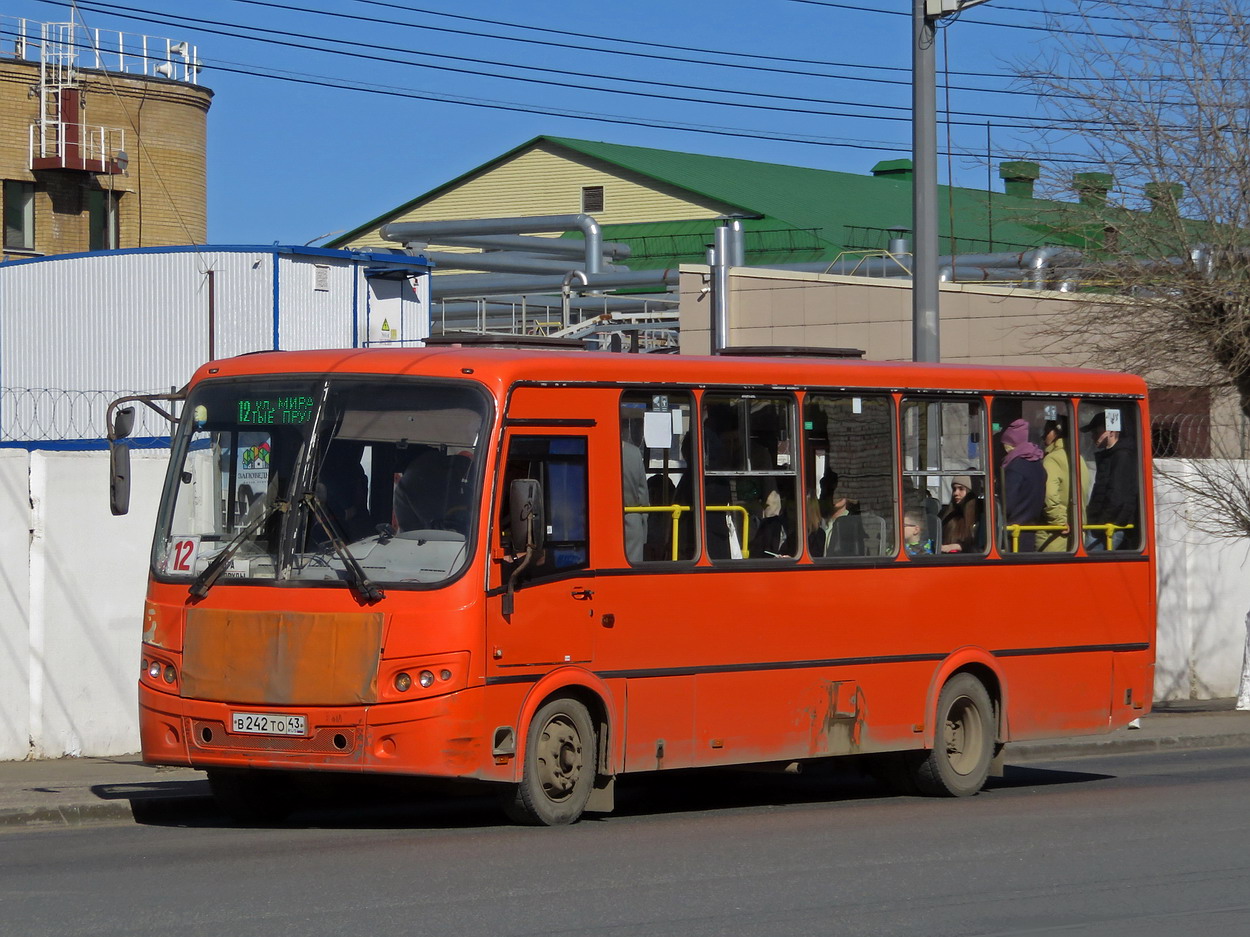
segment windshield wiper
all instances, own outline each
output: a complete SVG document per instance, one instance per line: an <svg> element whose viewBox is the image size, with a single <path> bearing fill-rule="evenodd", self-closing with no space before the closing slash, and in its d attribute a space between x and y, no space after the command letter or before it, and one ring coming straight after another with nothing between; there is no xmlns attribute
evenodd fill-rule
<svg viewBox="0 0 1250 937"><path fill-rule="evenodd" d="M208 592L245 541L250 537L277 511L286 512L289 508L289 504L286 500L277 499L260 513L234 537L197 577L189 589L191 595L196 598L203 598Z"/></svg>
<svg viewBox="0 0 1250 937"><path fill-rule="evenodd" d="M321 501L313 491L306 491L300 503L308 507L329 538L330 543L343 562L348 581L366 602L375 602L385 597L385 592L369 578L339 533L337 525Z"/></svg>

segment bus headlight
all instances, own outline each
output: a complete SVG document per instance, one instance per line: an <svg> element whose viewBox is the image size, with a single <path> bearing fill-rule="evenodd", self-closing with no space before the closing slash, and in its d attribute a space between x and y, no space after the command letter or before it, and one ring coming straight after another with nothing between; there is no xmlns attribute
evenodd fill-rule
<svg viewBox="0 0 1250 937"><path fill-rule="evenodd" d="M163 674L164 681L168 684L173 684L176 679L176 671L173 665L170 664L165 666Z"/></svg>
<svg viewBox="0 0 1250 937"><path fill-rule="evenodd" d="M422 670L419 675L419 683L424 688L428 688L434 683L434 674L428 670Z"/></svg>
<svg viewBox="0 0 1250 937"><path fill-rule="evenodd" d="M147 670L148 675L153 679L159 679L162 672L162 664L158 661L154 660L149 663Z"/></svg>
<svg viewBox="0 0 1250 937"><path fill-rule="evenodd" d="M395 689L401 693L409 690L412 684L412 679L410 675L405 672L398 673L394 680Z"/></svg>

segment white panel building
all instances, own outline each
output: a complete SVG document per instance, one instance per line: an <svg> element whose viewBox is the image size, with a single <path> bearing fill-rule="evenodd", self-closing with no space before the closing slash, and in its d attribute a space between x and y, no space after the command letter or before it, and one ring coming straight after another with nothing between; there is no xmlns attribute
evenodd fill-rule
<svg viewBox="0 0 1250 937"><path fill-rule="evenodd" d="M418 344L429 334L428 264L408 255L272 245L266 246L161 247L55 256L0 264L0 444L34 447L98 446L105 433L103 418L108 401L125 393L158 392L181 386L204 361L255 351ZM166 436L169 430L158 418L144 416L136 435Z"/></svg>

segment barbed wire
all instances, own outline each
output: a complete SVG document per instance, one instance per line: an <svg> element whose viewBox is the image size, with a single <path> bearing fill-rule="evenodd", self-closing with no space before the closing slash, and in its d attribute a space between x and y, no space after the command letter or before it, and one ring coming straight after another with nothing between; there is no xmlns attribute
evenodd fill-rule
<svg viewBox="0 0 1250 937"><path fill-rule="evenodd" d="M96 441L105 439L107 435L106 417L108 405L119 397L143 393L157 393L161 391L107 390L70 390L55 388L25 388L12 387L0 389L0 442L41 442ZM171 428L166 420L143 407L138 407L131 445L136 448L158 448L166 444Z"/></svg>

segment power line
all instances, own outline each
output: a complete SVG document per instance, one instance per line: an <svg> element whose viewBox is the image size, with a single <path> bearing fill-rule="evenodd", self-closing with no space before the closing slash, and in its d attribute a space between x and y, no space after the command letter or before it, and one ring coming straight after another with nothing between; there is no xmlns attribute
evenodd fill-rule
<svg viewBox="0 0 1250 937"><path fill-rule="evenodd" d="M490 73L480 67L466 68L421 62L406 62L398 58L335 49L291 41L295 39L329 42L356 48L376 48L376 44L343 39L329 39L283 30L233 24L147 9L139 10L152 16L137 15L135 7L123 7L98 0L89 0L85 6L93 12L116 11L132 19L167 26L189 23L208 33L304 50L405 66L413 66L505 81L531 83L570 90L617 94L663 101L850 119L910 121L910 106L818 99L816 103L838 106L853 106L897 112L897 116L839 112L807 107L796 108L699 98L590 86L583 82L573 84L554 80ZM659 87L679 88L789 101L807 101L811 99L792 96L697 86L606 75L605 80ZM477 64L480 59L443 53L407 51L407 55ZM510 69L570 76L577 74L564 70L502 62ZM956 110L956 116L1008 120L1015 115ZM240 28L273 36L292 37L286 39L262 38L238 32ZM1062 122L1062 118L1037 116L1032 119L1044 124ZM970 121L951 121L958 126L981 127L984 120ZM234 0L268 6L284 6L253 0ZM959 89L988 94L987 89Z"/></svg>

